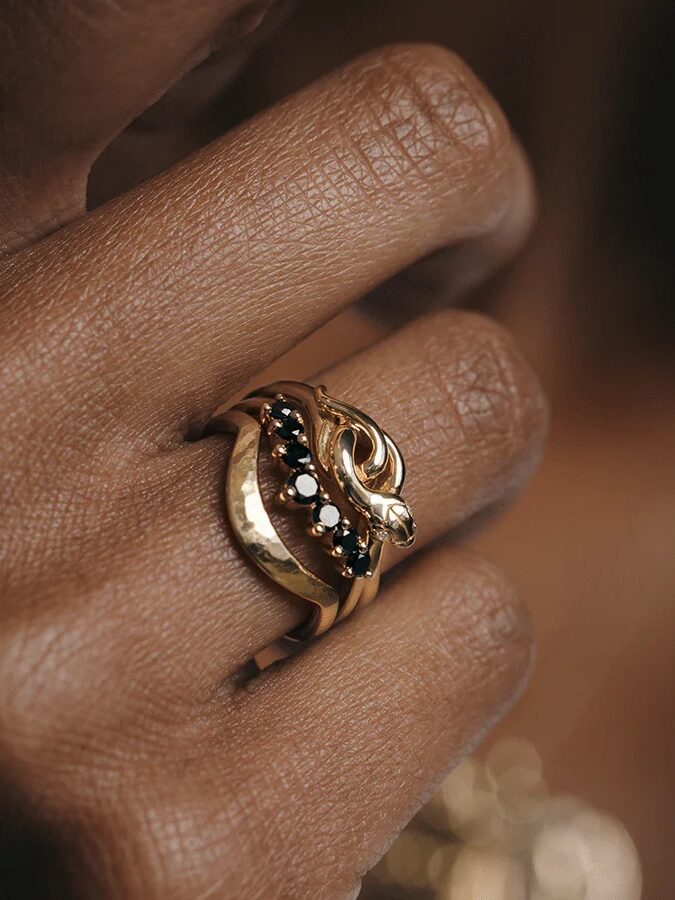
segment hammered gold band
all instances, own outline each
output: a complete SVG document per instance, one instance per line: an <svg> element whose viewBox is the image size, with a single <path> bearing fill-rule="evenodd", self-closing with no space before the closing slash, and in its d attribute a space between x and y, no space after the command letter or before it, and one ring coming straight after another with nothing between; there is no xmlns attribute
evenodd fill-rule
<svg viewBox="0 0 675 900"><path fill-rule="evenodd" d="M323 386L315 388L301 382L278 382L255 391L212 422L215 429L236 435L226 478L226 507L232 530L247 556L277 585L313 605L313 611L304 625L255 657L260 668L294 651L306 641L327 631L333 624L374 599L379 585L383 541L405 548L414 542L415 524L409 508L400 496L406 474L402 457L395 443L370 417L354 407L330 397ZM281 503L305 509L310 518L309 533L322 542L339 567L334 585L315 574L289 548L276 529L265 504L258 475L261 446L266 434L271 452L287 476L277 498Z"/></svg>

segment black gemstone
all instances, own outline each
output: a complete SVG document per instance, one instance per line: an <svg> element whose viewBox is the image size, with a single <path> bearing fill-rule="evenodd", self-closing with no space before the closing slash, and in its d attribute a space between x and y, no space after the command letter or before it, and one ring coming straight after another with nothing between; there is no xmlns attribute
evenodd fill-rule
<svg viewBox="0 0 675 900"><path fill-rule="evenodd" d="M297 441L290 441L286 447L286 451L283 455L283 459L288 466L292 468L302 468L312 462L312 455L310 450L305 446Z"/></svg>
<svg viewBox="0 0 675 900"><path fill-rule="evenodd" d="M312 512L312 518L315 523L321 525L327 530L332 530L339 525L341 518L341 514L339 509L334 503L323 503L316 505Z"/></svg>
<svg viewBox="0 0 675 900"><path fill-rule="evenodd" d="M280 422L279 426L275 429L275 433L284 440L291 440L304 432L304 425L297 419L292 417L288 417Z"/></svg>
<svg viewBox="0 0 675 900"><path fill-rule="evenodd" d="M283 421L290 416L294 409L284 400L277 400L271 405L270 416L276 420Z"/></svg>
<svg viewBox="0 0 675 900"><path fill-rule="evenodd" d="M333 544L336 548L340 547L345 554L351 554L356 553L359 549L358 533L351 528L340 528L335 534L333 538Z"/></svg>
<svg viewBox="0 0 675 900"><path fill-rule="evenodd" d="M310 473L302 472L297 472L290 477L287 484L294 489L296 493L293 499L298 503L303 504L311 504L317 501L320 490L320 485L316 477Z"/></svg>
<svg viewBox="0 0 675 900"><path fill-rule="evenodd" d="M351 555L348 560L348 565L355 576L364 576L370 568L371 561L370 556L367 552L359 551Z"/></svg>

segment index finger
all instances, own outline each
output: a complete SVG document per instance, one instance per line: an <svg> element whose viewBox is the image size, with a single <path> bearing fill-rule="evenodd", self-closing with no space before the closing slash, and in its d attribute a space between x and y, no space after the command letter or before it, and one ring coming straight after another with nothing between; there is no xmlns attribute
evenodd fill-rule
<svg viewBox="0 0 675 900"><path fill-rule="evenodd" d="M64 390L99 392L90 405L113 411L125 422L182 432L185 422L205 414L269 362L344 307L409 263L448 243L523 230L523 217L515 221L511 211L530 206L531 188L522 154L495 102L461 61L442 48L405 46L375 52L326 78L209 147L186 162L17 259L12 269L13 304L9 305L12 327L28 316L37 346L31 347L32 368L22 376L45 382L40 367L58 358L67 383ZM45 349L44 342L69 333L68 343Z"/></svg>

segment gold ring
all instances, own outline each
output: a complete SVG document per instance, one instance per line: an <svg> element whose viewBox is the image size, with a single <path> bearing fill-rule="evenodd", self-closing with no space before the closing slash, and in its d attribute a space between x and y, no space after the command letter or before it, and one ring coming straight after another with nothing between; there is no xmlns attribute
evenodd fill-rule
<svg viewBox="0 0 675 900"><path fill-rule="evenodd" d="M329 396L323 386L314 387L300 382L278 382L257 390L212 421L213 430L230 432L236 436L226 478L226 507L231 527L246 555L276 584L313 605L313 610L306 623L254 657L259 669L295 651L308 640L327 631L333 624L374 599L379 585L383 542L407 548L415 541L415 523L410 509L400 496L406 474L403 459L395 443L370 417L354 407ZM291 551L274 526L262 494L258 474L262 438L266 435L270 451L285 473L285 483L276 497L282 504L307 511L309 533L322 543L338 565L334 584L316 575Z"/></svg>

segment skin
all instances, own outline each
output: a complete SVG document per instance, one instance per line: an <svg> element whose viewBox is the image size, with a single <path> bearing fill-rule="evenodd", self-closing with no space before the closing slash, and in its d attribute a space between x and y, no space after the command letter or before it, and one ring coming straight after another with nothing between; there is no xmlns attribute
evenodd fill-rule
<svg viewBox="0 0 675 900"><path fill-rule="evenodd" d="M477 549L513 573L532 613L537 639L537 665L524 698L495 734L530 738L543 758L546 777L553 791L573 794L618 818L628 830L641 856L645 899L670 900L675 873L672 843L673 651L675 624L672 523L675 512L675 368L673 364L673 246L670 159L661 137L664 86L673 83L673 7L663 0L584 2L439 3L434 0L371 0L342 6L306 4L278 40L258 52L245 74L244 91L253 103L268 102L362 49L401 39L436 40L454 48L475 67L500 99L533 158L541 210L535 234L513 265L470 299L506 323L542 379L554 413L544 461L522 499L472 540ZM392 326L392 313L409 315L415 303L427 308L457 294L456 248L411 269L377 293L378 318L356 320L354 311L275 367L275 376L308 358L321 360L346 338L361 340L364 328L376 335ZM131 151L130 135L108 155Z"/></svg>
<svg viewBox="0 0 675 900"><path fill-rule="evenodd" d="M0 24L0 82L4 110L0 142L0 294L1 434L0 768L4 803L28 862L5 886L10 895L164 898L229 897L347 897L445 773L469 751L521 691L532 658L528 617L507 578L488 562L443 540L466 521L514 493L539 457L547 411L537 380L507 334L488 318L449 309L429 314L311 378L374 416L404 449L408 473L405 493L419 524L414 553L394 558L379 600L297 657L243 685L235 676L252 654L303 620L306 610L262 580L243 560L223 524L221 491L228 441L199 435L209 414L227 398L239 394L262 367L403 267L445 246L473 246L489 271L525 238L534 205L527 164L498 106L462 61L442 48L420 45L392 46L360 58L185 157L172 168L86 212L86 191L91 168L119 133L216 46L226 69L264 10L231 2L18 2L5 3Z"/></svg>

